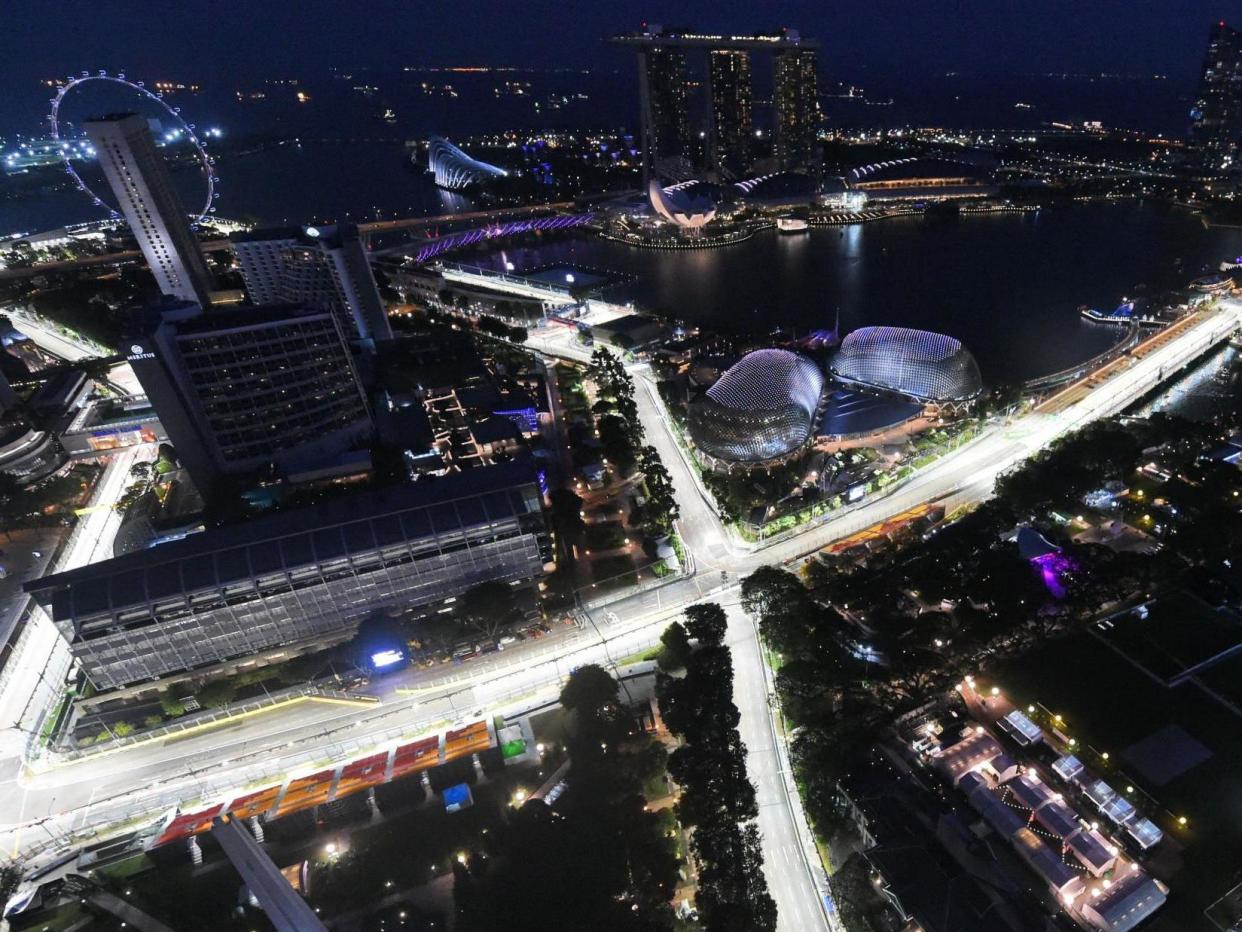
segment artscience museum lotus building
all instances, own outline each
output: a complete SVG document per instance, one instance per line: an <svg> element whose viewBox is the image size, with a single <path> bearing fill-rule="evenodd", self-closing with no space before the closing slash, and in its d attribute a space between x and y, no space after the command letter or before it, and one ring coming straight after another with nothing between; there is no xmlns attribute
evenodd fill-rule
<svg viewBox="0 0 1242 932"><path fill-rule="evenodd" d="M748 468L772 464L800 451L813 437L817 418L823 398L824 378L818 366L808 358L786 350L771 348L752 351L724 373L706 393L690 404L688 414L690 434L700 454L715 466Z"/></svg>

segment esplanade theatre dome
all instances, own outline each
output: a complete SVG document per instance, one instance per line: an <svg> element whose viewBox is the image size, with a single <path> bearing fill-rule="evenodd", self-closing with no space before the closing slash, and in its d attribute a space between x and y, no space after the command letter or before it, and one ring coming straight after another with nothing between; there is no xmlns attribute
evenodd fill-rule
<svg viewBox="0 0 1242 932"><path fill-rule="evenodd" d="M975 359L957 339L944 335L915 329L877 326L860 328L847 335L831 364L832 374L843 384L894 393L924 402L944 403L969 401L982 391L981 375Z"/></svg>
<svg viewBox="0 0 1242 932"><path fill-rule="evenodd" d="M824 378L818 366L808 358L786 350L771 348L751 352L727 370L711 388L689 406L689 428L691 436L701 452L726 464L755 465L782 458L798 450L811 438L823 394Z"/></svg>

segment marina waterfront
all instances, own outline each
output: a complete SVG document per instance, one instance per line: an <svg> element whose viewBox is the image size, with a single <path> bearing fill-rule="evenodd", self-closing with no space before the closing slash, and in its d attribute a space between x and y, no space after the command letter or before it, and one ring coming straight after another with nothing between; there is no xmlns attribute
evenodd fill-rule
<svg viewBox="0 0 1242 932"><path fill-rule="evenodd" d="M780 326L799 335L833 327L838 315L842 332L866 325L888 324L944 332L961 340L976 355L987 382L1024 380L1067 368L1104 351L1119 338L1117 328L1084 320L1077 309L1084 304L1113 307L1122 296L1154 295L1163 289L1185 287L1200 271L1242 251L1242 230L1206 229L1195 214L1160 204L1130 201L1057 206L1033 212L968 215L947 219L901 217L842 228L815 229L797 238L766 230L739 244L705 250L643 250L595 237L578 237L460 257L499 269L508 261L519 270L551 264L581 265L624 273L624 282L606 296L671 319L737 334L762 334Z"/></svg>
<svg viewBox="0 0 1242 932"><path fill-rule="evenodd" d="M873 323L937 330L959 338L976 355L988 383L1028 379L1073 366L1104 351L1120 336L1116 327L1082 319L1081 305L1112 309L1124 297L1149 297L1166 288L1185 287L1193 278L1242 252L1242 229L1206 228L1196 214L1160 203L1125 201L1055 205L1024 213L966 214L956 217L899 217L842 227L816 228L796 237L764 229L743 242L702 250L648 250L588 234L551 240L529 238L445 257L499 269L508 261L519 270L560 263L612 270L623 283L605 296L664 317L726 333L761 336L779 327L799 334L832 328L839 315L842 332ZM265 225L439 214L471 208L464 198L436 189L429 175L408 164L405 148L396 141L307 142L222 159L219 215ZM99 215L79 191L67 190L4 203L5 228L45 229ZM194 172L178 171L178 185L193 186Z"/></svg>

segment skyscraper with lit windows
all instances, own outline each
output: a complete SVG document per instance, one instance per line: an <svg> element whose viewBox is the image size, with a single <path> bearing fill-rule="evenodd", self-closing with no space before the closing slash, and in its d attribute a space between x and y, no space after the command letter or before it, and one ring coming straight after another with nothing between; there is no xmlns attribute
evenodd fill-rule
<svg viewBox="0 0 1242 932"><path fill-rule="evenodd" d="M1212 26L1198 91L1190 114L1192 121L1188 145L1196 159L1203 167L1215 169L1237 168L1239 161L1239 149L1242 144L1242 34L1222 21Z"/></svg>
<svg viewBox="0 0 1242 932"><path fill-rule="evenodd" d="M136 327L126 356L158 415L180 460L203 493L209 494L220 477L277 471L286 477L333 465L346 454L366 447L373 431L367 398L336 315L332 311L300 305L244 306L206 312L189 301L153 309Z"/></svg>
<svg viewBox="0 0 1242 932"><path fill-rule="evenodd" d="M819 115L817 94L816 51L798 48L781 51L775 56L774 79L775 155L781 167L786 169L806 166L810 161L814 148Z"/></svg>
<svg viewBox="0 0 1242 932"><path fill-rule="evenodd" d="M705 161L724 174L746 174L767 154L757 152L753 126L752 58L755 52L773 61L776 157L783 168L805 168L812 159L819 116L816 83L816 40L802 37L796 29L784 28L776 32L734 35L665 28L658 24L643 23L639 31L613 37L612 43L637 51L644 160L644 188L656 176L662 183L690 181ZM706 80L699 80L699 59L692 60L693 76L688 70L688 56L698 51L706 56ZM691 133L691 118L696 124L704 111L709 118L700 131ZM698 88L706 88L709 98L703 108ZM697 151L700 139L707 143L706 152Z"/></svg>
<svg viewBox="0 0 1242 932"><path fill-rule="evenodd" d="M210 303L212 280L196 238L190 226L188 215L173 187L167 167L157 148L146 120L137 114L116 114L85 122L84 129L95 148L100 165L161 292L205 306Z"/></svg>
<svg viewBox="0 0 1242 932"><path fill-rule="evenodd" d="M383 299L379 293L366 251L355 224L339 224L325 227L285 228L234 233L230 238L248 295L254 304L301 303L332 310L337 316L347 339L380 342L393 339Z"/></svg>
<svg viewBox="0 0 1242 932"><path fill-rule="evenodd" d="M709 53L709 77L712 113L712 160L717 169L733 175L742 175L749 169L752 132L752 85L750 53L744 50L717 49Z"/></svg>
<svg viewBox="0 0 1242 932"><path fill-rule="evenodd" d="M654 46L640 51L640 91L642 99L643 133L646 174L654 167L688 165L691 156L687 104L688 83L685 54L680 48Z"/></svg>

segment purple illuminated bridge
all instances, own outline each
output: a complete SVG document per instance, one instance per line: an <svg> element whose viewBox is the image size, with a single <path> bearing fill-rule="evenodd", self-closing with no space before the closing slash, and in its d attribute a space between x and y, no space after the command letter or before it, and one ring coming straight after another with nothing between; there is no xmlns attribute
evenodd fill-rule
<svg viewBox="0 0 1242 932"><path fill-rule="evenodd" d="M529 232L567 229L580 226L590 221L595 215L591 213L566 215L554 215L507 222L448 234L422 244L415 256L416 263L425 263L449 251L481 242Z"/></svg>

